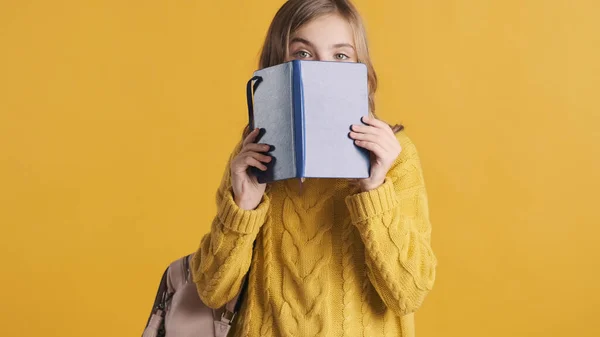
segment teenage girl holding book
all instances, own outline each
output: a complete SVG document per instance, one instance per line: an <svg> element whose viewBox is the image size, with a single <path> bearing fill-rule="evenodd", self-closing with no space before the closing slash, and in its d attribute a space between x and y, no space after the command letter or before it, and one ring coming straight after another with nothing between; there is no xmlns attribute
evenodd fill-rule
<svg viewBox="0 0 600 337"><path fill-rule="evenodd" d="M249 172L250 166L264 171L270 159L268 144L254 143L259 130L246 130L244 137L232 153L217 194L217 211L210 232L204 236L192 262L193 276L201 299L210 307L221 307L239 292L248 273L243 302L231 333L236 336L414 336L414 313L421 305L434 284L437 261L431 247L431 230L426 189L417 150L401 126L392 127L376 118L374 97L377 78L370 59L365 30L358 12L349 0L288 0L278 11L269 28L260 58L259 69L296 59L322 61L361 62L367 66L368 74L370 114L357 125L351 126L350 137L356 145L371 151L371 172L369 178L353 181L342 179L307 179L301 188L295 179L261 185Z"/></svg>

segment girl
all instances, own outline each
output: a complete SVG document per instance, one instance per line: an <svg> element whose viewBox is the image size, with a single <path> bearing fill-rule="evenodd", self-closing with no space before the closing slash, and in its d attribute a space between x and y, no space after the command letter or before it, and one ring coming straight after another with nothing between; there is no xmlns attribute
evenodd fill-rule
<svg viewBox="0 0 600 337"><path fill-rule="evenodd" d="M365 30L355 7L347 0L289 0L280 8L271 24L262 50L259 67L264 68L295 59L323 61L362 62L368 67L370 112L361 125L352 125L349 135L357 145L371 151L371 176L355 183L342 179L306 179L301 190L297 181L282 181L261 185L248 171L249 166L264 170L270 160L269 145L254 143L258 130L246 130L244 138L233 151L217 194L217 211L210 232L204 236L192 262L194 279L201 299L212 308L221 307L240 291L245 275L249 272L243 303L231 334L238 336L414 336L414 313L421 305L434 283L437 262L430 245L431 230L426 192L419 160L415 147L400 126L392 127L376 118L374 101L377 79L369 57Z"/></svg>

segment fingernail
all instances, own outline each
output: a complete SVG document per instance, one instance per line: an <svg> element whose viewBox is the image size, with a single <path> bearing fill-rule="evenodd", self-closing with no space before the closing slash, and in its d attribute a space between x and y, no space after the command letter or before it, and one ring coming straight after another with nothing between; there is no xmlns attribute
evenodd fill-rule
<svg viewBox="0 0 600 337"><path fill-rule="evenodd" d="M271 152L275 150L275 146L271 145L269 145L269 152Z"/></svg>

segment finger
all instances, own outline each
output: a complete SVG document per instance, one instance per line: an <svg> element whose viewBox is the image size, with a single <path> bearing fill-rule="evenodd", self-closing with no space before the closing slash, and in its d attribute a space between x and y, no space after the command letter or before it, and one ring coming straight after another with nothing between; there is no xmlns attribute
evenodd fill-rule
<svg viewBox="0 0 600 337"><path fill-rule="evenodd" d="M384 148L383 148L378 144L374 142L359 140L355 140L355 144L370 151L376 156L379 158L384 158L384 156L386 152Z"/></svg>
<svg viewBox="0 0 600 337"><path fill-rule="evenodd" d="M389 132L380 128L368 125L353 125L351 130L357 133L363 133L381 136L384 139L381 141L381 145L386 144L384 147L389 150L397 146L398 141L395 135L388 125Z"/></svg>
<svg viewBox="0 0 600 337"><path fill-rule="evenodd" d="M265 171L268 169L265 165L255 158L251 156L247 156L242 159L242 166L244 167L239 167L240 171L244 170L244 171L249 167L255 167L261 170L261 171Z"/></svg>
<svg viewBox="0 0 600 337"><path fill-rule="evenodd" d="M256 128L248 134L244 140L242 145L243 147L250 143L254 143L255 140L258 134L260 129L258 128Z"/></svg>
<svg viewBox="0 0 600 337"><path fill-rule="evenodd" d="M381 132L381 130L380 129L373 126L367 125L358 125L356 124L351 126L351 131L362 133L373 134L377 134Z"/></svg>
<svg viewBox="0 0 600 337"><path fill-rule="evenodd" d="M271 162L272 158L271 156L266 155L256 152L247 152L247 154L246 155L251 157L261 162L267 163Z"/></svg>
<svg viewBox="0 0 600 337"><path fill-rule="evenodd" d="M250 144L245 145L240 152L247 152L251 151L256 152L267 152L271 150L271 146L266 144L248 143Z"/></svg>
<svg viewBox="0 0 600 337"><path fill-rule="evenodd" d="M381 131L378 132L380 133L371 134L373 133L364 133L350 132L350 137L355 140L367 141L370 142L376 143L383 147L386 147L385 140L383 135L381 135Z"/></svg>
<svg viewBox="0 0 600 337"><path fill-rule="evenodd" d="M385 130L390 133L393 134L392 130L388 124L382 121L370 116L363 116L361 120L365 123L372 126L380 129Z"/></svg>
<svg viewBox="0 0 600 337"><path fill-rule="evenodd" d="M353 139L374 142L378 144L383 148L387 150L390 150L394 148L397 141L395 137L393 137L382 130L371 127L367 127L371 129L370 133L366 133L350 132L349 136Z"/></svg>
<svg viewBox="0 0 600 337"><path fill-rule="evenodd" d="M243 172L250 166L258 167L261 166L260 168L267 168L261 163L268 163L272 161L272 157L270 156L255 152L250 151L243 153L239 154L231 163L231 170L238 173Z"/></svg>

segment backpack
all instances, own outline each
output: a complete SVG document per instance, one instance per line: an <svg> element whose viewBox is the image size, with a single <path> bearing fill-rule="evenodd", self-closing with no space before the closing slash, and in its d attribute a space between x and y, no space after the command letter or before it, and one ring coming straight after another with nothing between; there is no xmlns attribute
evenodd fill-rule
<svg viewBox="0 0 600 337"><path fill-rule="evenodd" d="M224 306L218 309L211 309L201 301L190 271L190 265L193 253L172 262L163 273L151 313L143 333L142 337L226 337L231 327L232 322L236 315L242 300L241 294L246 285L246 277L240 291L233 299Z"/></svg>

